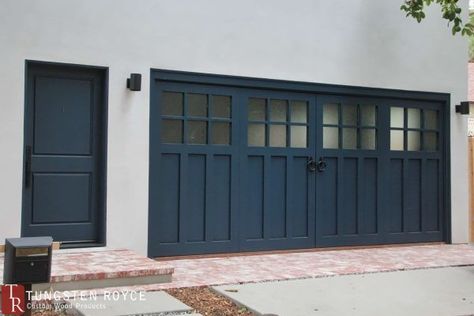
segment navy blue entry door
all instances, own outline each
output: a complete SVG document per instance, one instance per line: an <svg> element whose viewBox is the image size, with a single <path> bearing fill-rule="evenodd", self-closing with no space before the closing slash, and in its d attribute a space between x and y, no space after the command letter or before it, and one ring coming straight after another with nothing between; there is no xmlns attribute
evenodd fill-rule
<svg viewBox="0 0 474 316"><path fill-rule="evenodd" d="M24 166L22 236L52 236L55 241L61 241L65 245L100 244L104 242L104 222L105 202L104 198L105 154L105 73L102 69L40 63L28 63L26 89Z"/></svg>
<svg viewBox="0 0 474 316"><path fill-rule="evenodd" d="M413 242L440 241L444 239L444 103L374 97L302 92L280 89L254 88L243 79L232 84L218 84L230 79L209 76L205 82L184 73L170 76L175 80L156 79L152 71L150 121L150 177L149 256L159 256L248 251Z"/></svg>

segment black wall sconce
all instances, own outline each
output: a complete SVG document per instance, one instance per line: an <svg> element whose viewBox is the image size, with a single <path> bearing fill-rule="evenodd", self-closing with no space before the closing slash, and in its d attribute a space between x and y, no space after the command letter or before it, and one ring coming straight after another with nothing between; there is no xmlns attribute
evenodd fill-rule
<svg viewBox="0 0 474 316"><path fill-rule="evenodd" d="M132 91L141 91L141 74L136 73L132 73L131 75L130 73L130 78L127 79L127 88L131 90Z"/></svg>
<svg viewBox="0 0 474 316"><path fill-rule="evenodd" d="M455 106L455 109L456 113L460 113L462 115L469 115L470 113L470 106L471 104L474 105L474 102L468 101L462 101L464 102L460 102L460 104Z"/></svg>

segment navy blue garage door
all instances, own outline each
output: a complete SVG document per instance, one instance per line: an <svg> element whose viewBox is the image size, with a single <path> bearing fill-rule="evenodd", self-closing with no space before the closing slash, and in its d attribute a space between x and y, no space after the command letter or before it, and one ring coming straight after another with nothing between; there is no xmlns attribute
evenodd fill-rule
<svg viewBox="0 0 474 316"><path fill-rule="evenodd" d="M447 151L444 140L446 136L444 121L447 96L440 94L414 93L318 85L161 71L152 71L150 121L150 177L149 256L161 256L263 250L446 240L445 218L447 211L444 158Z"/></svg>

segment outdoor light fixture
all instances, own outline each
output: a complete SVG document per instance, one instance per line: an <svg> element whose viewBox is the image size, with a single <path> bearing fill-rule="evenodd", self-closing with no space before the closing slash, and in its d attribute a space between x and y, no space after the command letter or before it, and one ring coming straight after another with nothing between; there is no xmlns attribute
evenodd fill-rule
<svg viewBox="0 0 474 316"><path fill-rule="evenodd" d="M470 113L470 105L474 105L474 102L468 101L464 101L457 105L456 104L455 109L456 113L460 113L462 115L469 115Z"/></svg>
<svg viewBox="0 0 474 316"><path fill-rule="evenodd" d="M141 74L136 73L132 73L131 75L130 73L130 78L127 79L127 88L131 90L132 91L141 91Z"/></svg>

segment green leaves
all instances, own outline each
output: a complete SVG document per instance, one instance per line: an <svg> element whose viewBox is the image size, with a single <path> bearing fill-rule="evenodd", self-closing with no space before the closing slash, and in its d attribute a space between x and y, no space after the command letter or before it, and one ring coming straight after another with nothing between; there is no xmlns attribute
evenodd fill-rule
<svg viewBox="0 0 474 316"><path fill-rule="evenodd" d="M474 13L471 13L469 16L469 23L466 24L466 26L468 26L467 24L469 24L470 29L463 30L464 34L462 35L466 35L468 36L469 50L469 60L470 62L474 62L474 34L472 31L472 25L474 25Z"/></svg>
<svg viewBox="0 0 474 316"><path fill-rule="evenodd" d="M426 17L424 10L425 6L429 6L433 3L438 3L441 7L442 17L448 21L448 26L451 26L451 30L453 35L460 33L464 36L464 35L471 36L474 34L474 24L470 23L463 24L461 17L462 9L458 5L458 0L405 0L400 9L405 12L407 17L412 17L419 23Z"/></svg>

